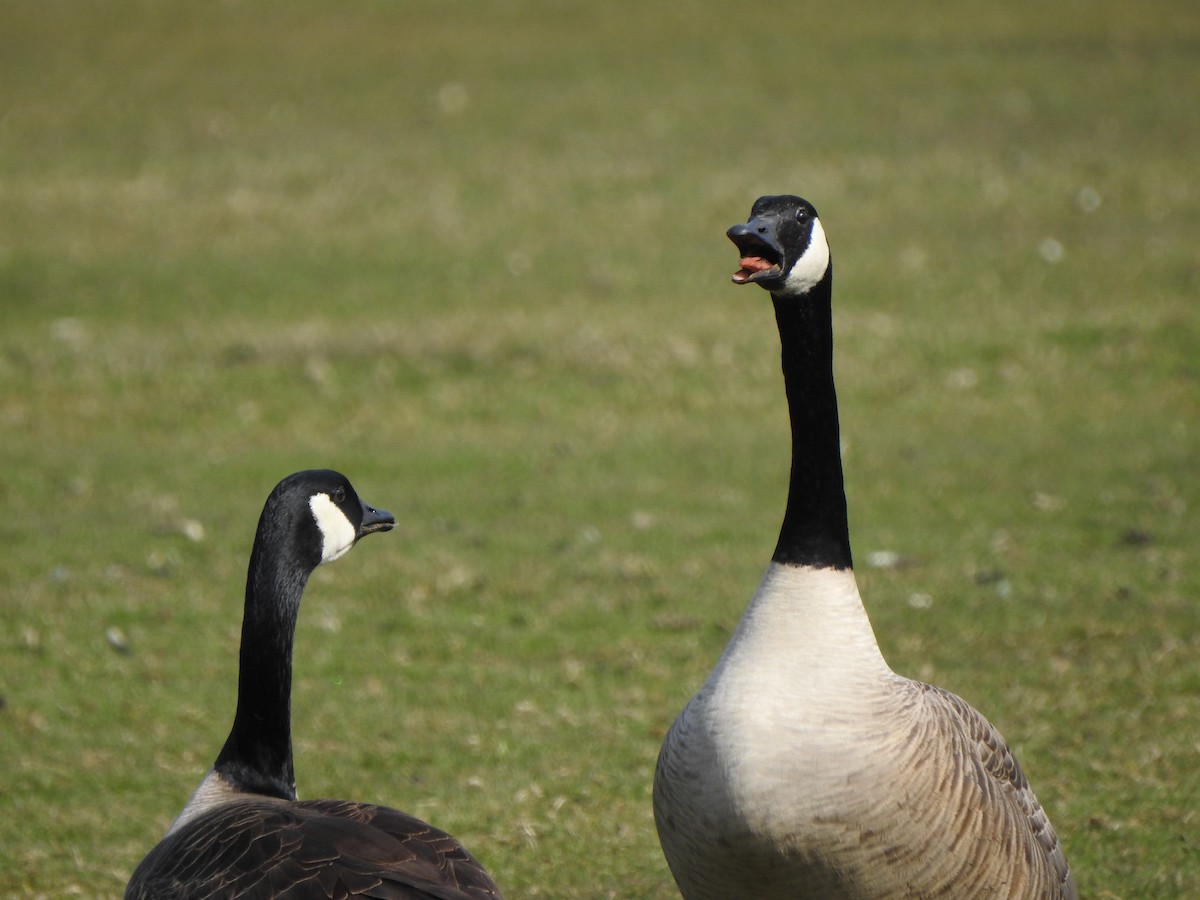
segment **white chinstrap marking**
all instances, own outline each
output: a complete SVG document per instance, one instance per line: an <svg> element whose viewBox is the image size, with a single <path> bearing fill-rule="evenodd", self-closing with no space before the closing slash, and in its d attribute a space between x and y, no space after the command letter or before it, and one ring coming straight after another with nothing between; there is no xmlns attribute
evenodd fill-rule
<svg viewBox="0 0 1200 900"><path fill-rule="evenodd" d="M795 263L785 279L783 291L778 292L787 295L805 295L823 279L828 269L830 260L830 252L826 237L819 219L814 219L812 223L809 244L800 258Z"/></svg>
<svg viewBox="0 0 1200 900"><path fill-rule="evenodd" d="M354 544L357 536L357 530L342 511L326 493L319 493L310 498L309 504L323 539L322 552L322 563L330 562L345 554Z"/></svg>

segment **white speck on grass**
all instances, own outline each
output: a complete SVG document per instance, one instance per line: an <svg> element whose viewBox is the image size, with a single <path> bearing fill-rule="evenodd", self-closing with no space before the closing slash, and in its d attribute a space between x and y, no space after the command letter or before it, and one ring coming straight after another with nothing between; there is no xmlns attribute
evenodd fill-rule
<svg viewBox="0 0 1200 900"><path fill-rule="evenodd" d="M319 387L327 387L331 385L334 379L334 369L327 359L317 356L313 356L306 361L305 372L310 381Z"/></svg>
<svg viewBox="0 0 1200 900"><path fill-rule="evenodd" d="M631 524L635 531L644 531L650 529L655 523L655 518L653 514L643 511L634 511L631 516Z"/></svg>
<svg viewBox="0 0 1200 900"><path fill-rule="evenodd" d="M478 582L478 577L472 569L462 564L453 563L437 576L436 585L438 593L444 596L469 588Z"/></svg>
<svg viewBox="0 0 1200 900"><path fill-rule="evenodd" d="M153 549L146 556L146 565L147 569L156 575L165 577L170 574L172 560L165 553L158 549Z"/></svg>
<svg viewBox="0 0 1200 900"><path fill-rule="evenodd" d="M932 596L926 593L918 592L910 595L908 599L909 606L915 609L922 610L928 609L933 605L933 600Z"/></svg>
<svg viewBox="0 0 1200 900"><path fill-rule="evenodd" d="M442 86L437 93L437 102L444 115L457 115L465 109L469 102L469 94L465 86L455 83L451 83Z"/></svg>
<svg viewBox="0 0 1200 900"><path fill-rule="evenodd" d="M1059 241L1053 238L1047 237L1040 242L1038 246L1038 253L1045 262L1055 264L1061 262L1065 255L1065 248Z"/></svg>
<svg viewBox="0 0 1200 900"><path fill-rule="evenodd" d="M923 247L915 245L909 245L902 250L899 257L899 261L902 268L907 271L914 274L919 273L925 270L928 260L928 254Z"/></svg>
<svg viewBox="0 0 1200 900"><path fill-rule="evenodd" d="M518 250L515 250L508 253L505 258L506 268L513 277L520 277L528 273L532 267L532 260L528 254Z"/></svg>
<svg viewBox="0 0 1200 900"><path fill-rule="evenodd" d="M126 636L120 628L114 626L107 629L105 635L108 645L114 650L123 654L129 654L130 648Z"/></svg>
<svg viewBox="0 0 1200 900"><path fill-rule="evenodd" d="M979 379L977 374L972 368L963 367L951 371L947 377L947 382L948 386L963 390L968 390L977 386Z"/></svg>
<svg viewBox="0 0 1200 900"><path fill-rule="evenodd" d="M1009 183L1003 175L996 173L985 178L983 182L983 192L985 200L994 207L1000 207L1009 200L1011 191Z"/></svg>
<svg viewBox="0 0 1200 900"><path fill-rule="evenodd" d="M1062 508L1064 501L1060 497L1035 490L1031 497L1031 502L1034 507L1043 511L1056 511Z"/></svg>
<svg viewBox="0 0 1200 900"><path fill-rule="evenodd" d="M205 539L206 533L203 524L197 520L188 518L183 520L180 524L180 530L183 535L193 542L200 543Z"/></svg>
<svg viewBox="0 0 1200 900"><path fill-rule="evenodd" d="M87 340L88 334L87 328L81 319L73 317L56 319L51 326L51 333L54 339L73 347L78 348Z"/></svg>
<svg viewBox="0 0 1200 900"><path fill-rule="evenodd" d="M1098 210L1102 203L1102 199L1098 191L1089 186L1083 186L1078 192L1076 196L1076 201L1079 208L1082 212L1089 214L1093 213Z"/></svg>
<svg viewBox="0 0 1200 900"><path fill-rule="evenodd" d="M869 553L867 557L867 564L870 568L881 569L894 569L900 564L901 558L899 552L888 550L880 550Z"/></svg>

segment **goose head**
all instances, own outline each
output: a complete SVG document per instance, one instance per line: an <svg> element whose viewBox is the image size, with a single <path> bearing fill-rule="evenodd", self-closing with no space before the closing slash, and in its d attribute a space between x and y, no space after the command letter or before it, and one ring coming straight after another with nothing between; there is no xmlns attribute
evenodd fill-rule
<svg viewBox="0 0 1200 900"><path fill-rule="evenodd" d="M390 530L396 525L393 515L362 501L348 479L338 472L323 469L298 472L279 482L268 501L267 508L284 514L291 509L294 545L313 568L339 558L351 549L359 539L370 533Z"/></svg>
<svg viewBox="0 0 1200 900"><path fill-rule="evenodd" d="M729 228L726 234L739 250L741 268L731 277L735 284L757 284L778 296L804 296L828 277L831 270L829 247L815 208L804 199L790 195L762 196L753 204L749 221Z"/></svg>

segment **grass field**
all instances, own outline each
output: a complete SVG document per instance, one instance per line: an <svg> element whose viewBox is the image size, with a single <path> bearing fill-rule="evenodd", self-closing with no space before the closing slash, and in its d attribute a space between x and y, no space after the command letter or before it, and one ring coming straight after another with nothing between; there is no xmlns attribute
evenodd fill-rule
<svg viewBox="0 0 1200 900"><path fill-rule="evenodd" d="M274 481L299 467L336 466L401 523L313 578L297 632L294 727L301 794L377 801L412 811L455 833L485 862L510 898L674 897L653 829L649 784L661 735L719 654L770 555L783 505L789 447L776 336L766 293L728 284L737 256L722 234L762 192L800 192L819 208L836 257L837 366L852 532L863 596L891 665L964 694L1009 736L1064 842L1086 898L1200 897L1200 261L1199 12L1180 2L871 5L835 10L517 0L431 5L374 2L16 3L0 9L0 609L0 895L118 897L129 872L174 817L220 747L233 712L242 581L257 514ZM877 550L899 555L900 566L870 567Z"/></svg>

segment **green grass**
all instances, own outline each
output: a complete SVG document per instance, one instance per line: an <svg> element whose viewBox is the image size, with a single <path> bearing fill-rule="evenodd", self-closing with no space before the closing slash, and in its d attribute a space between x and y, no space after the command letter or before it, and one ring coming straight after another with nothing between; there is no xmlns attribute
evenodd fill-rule
<svg viewBox="0 0 1200 900"><path fill-rule="evenodd" d="M787 476L786 420L767 296L728 285L736 257L722 234L761 192L801 192L819 207L836 256L837 365L853 538L865 600L891 665L962 693L1011 739L1064 841L1085 897L1123 898L1200 896L1200 579L1196 566L1200 471L1200 189L1197 175L1200 16L1187 4L1028 4L755 11L718 4L491 2L418 8L386 3L15 3L0 11L0 534L5 575L0 595L0 894L114 897L216 755L232 713L242 577L257 515L273 482L298 467L336 466L402 523L314 578L299 622L294 714L301 792L399 805L453 831L484 860L510 897L673 897L649 812L652 768L662 733L718 655L772 549ZM901 553L905 566L870 569L874 550Z"/></svg>

